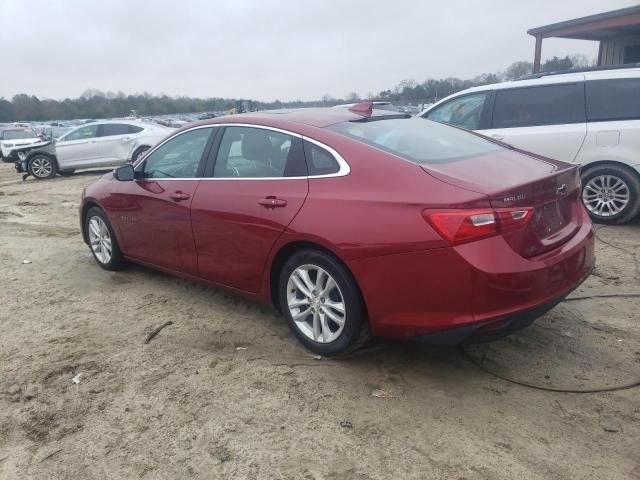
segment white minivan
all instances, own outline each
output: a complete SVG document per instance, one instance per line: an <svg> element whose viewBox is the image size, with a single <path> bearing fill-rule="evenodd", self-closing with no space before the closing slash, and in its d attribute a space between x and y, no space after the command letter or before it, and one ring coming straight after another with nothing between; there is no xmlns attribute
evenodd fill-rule
<svg viewBox="0 0 640 480"><path fill-rule="evenodd" d="M572 73L532 75L519 80L472 88L454 94L434 104L421 113L422 117L472 130L520 149L548 157L581 165L582 199L592 218L602 223L620 224L630 220L640 212L640 67L636 64L629 66L598 68Z"/></svg>

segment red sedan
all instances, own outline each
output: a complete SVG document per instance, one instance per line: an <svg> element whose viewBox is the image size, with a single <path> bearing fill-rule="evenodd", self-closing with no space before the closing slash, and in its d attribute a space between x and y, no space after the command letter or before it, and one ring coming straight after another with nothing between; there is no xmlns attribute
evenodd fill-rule
<svg viewBox="0 0 640 480"><path fill-rule="evenodd" d="M350 109L312 109L229 116L190 125L173 133L134 165L121 166L84 190L80 213L83 236L100 267L114 271L133 261L187 278L225 287L262 302L273 304L286 318L295 336L310 350L325 356L351 351L370 336L413 337L448 343L489 340L522 328L558 303L588 276L595 264L592 224L579 199L580 184L577 167L521 151L456 128L394 112L371 110L371 105L360 104Z"/></svg>

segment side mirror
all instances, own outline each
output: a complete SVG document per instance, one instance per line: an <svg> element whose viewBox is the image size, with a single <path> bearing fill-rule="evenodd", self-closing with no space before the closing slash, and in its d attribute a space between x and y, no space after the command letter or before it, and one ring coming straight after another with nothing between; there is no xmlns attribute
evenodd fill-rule
<svg viewBox="0 0 640 480"><path fill-rule="evenodd" d="M119 167L114 170L114 176L116 180L121 181L133 181L135 178L135 172L133 166L130 164L126 164Z"/></svg>

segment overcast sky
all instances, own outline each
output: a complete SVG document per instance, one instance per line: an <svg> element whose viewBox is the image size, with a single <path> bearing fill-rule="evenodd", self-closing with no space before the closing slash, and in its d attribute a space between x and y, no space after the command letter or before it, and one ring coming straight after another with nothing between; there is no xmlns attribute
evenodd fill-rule
<svg viewBox="0 0 640 480"><path fill-rule="evenodd" d="M9 97L22 92L45 98L77 97L88 88L117 91L205 97L236 97L269 100L317 99L326 93L339 98L354 90L361 95L394 87L404 79L422 80L450 76L470 78L484 72L497 72L517 60L533 60L534 38L526 34L526 29L637 4L637 0L538 0L534 1L486 0L481 2L462 0L281 0L240 0L218 1L196 0L55 0L2 0L0 35L0 96ZM583 52L591 59L597 55L597 42L550 39L543 41L543 58Z"/></svg>

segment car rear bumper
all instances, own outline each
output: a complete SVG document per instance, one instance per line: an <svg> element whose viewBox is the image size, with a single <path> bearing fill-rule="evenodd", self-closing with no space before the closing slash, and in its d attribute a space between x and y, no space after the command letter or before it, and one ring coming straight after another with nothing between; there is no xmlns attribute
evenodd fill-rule
<svg viewBox="0 0 640 480"><path fill-rule="evenodd" d="M500 327L526 325L555 305L587 278L594 266L594 239L591 223L586 212L581 207L582 223L575 235L561 246L538 257L522 258L499 236L453 247L364 259L352 260L349 265L358 279L368 310L373 335L399 338L408 337L421 337L449 331L461 341L488 325L498 321L505 321Z"/></svg>

